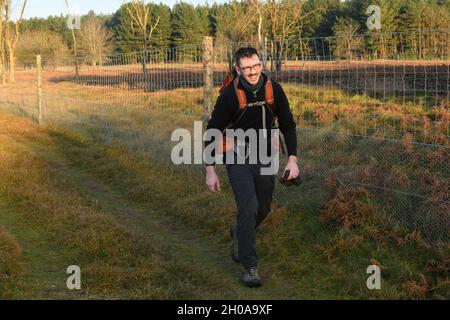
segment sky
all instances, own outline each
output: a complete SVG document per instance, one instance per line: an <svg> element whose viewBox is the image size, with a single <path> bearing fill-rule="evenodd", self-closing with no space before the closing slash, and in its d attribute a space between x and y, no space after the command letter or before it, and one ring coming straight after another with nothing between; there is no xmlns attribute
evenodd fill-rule
<svg viewBox="0 0 450 320"><path fill-rule="evenodd" d="M65 3L65 0L29 0L24 15L25 18L38 17L46 18L50 15L61 15L59 14L67 15L67 11ZM124 0L68 0L71 10L76 14L85 14L92 10L99 14L101 13L108 14L114 13L120 7ZM24 0L13 0L14 8L13 17L15 21L18 18L21 5ZM171 7L179 0L158 0L150 1L146 0L145 2L153 2L158 3L162 2ZM196 5L206 3L206 0L185 0L183 1ZM215 0L209 0L208 3L213 3ZM215 1L219 3L224 1Z"/></svg>

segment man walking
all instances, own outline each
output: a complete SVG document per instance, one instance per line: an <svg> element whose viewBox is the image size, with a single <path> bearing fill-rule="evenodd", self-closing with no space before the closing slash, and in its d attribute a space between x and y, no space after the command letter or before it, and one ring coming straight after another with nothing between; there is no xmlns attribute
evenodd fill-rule
<svg viewBox="0 0 450 320"><path fill-rule="evenodd" d="M208 124L207 129L217 129L222 132L227 128L247 130L265 130L265 136L270 142L270 130L273 126L275 119L278 119L279 130L283 133L288 153L288 161L285 171L289 170L288 180L295 179L299 176L296 153L297 146L296 127L287 98L281 86L262 72L262 63L256 49L247 47L237 50L235 58L237 78L225 87L219 96ZM230 234L233 240L232 257L236 262L240 262L245 269L242 280L247 287L255 287L261 285L261 280L257 272L256 229L270 212L275 181L275 174L263 175L261 169L264 165L258 157L257 163L239 163L226 164L227 174L232 187L238 212L236 223L230 227ZM206 184L210 191L215 192L220 191L220 182L215 170L214 163L206 163ZM206 140L205 147L212 143Z"/></svg>

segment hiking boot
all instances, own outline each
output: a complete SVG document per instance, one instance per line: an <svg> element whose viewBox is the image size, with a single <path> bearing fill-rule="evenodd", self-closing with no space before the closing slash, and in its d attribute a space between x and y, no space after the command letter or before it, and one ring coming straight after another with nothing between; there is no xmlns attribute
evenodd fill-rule
<svg viewBox="0 0 450 320"><path fill-rule="evenodd" d="M236 225L234 224L230 226L230 236L232 240L231 254L231 258L237 263L239 263L238 252L238 243Z"/></svg>
<svg viewBox="0 0 450 320"><path fill-rule="evenodd" d="M242 279L246 287L257 287L261 285L261 279L259 276L256 268L248 268L250 269L246 269L243 275L243 277Z"/></svg>

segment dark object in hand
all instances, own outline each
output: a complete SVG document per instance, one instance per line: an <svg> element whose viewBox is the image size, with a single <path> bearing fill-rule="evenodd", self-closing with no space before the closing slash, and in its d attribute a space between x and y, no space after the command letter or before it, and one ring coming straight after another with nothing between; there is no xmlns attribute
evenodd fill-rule
<svg viewBox="0 0 450 320"><path fill-rule="evenodd" d="M292 186L297 186L301 184L301 180L299 176L298 177L294 179L288 180L290 174L290 170L285 170L282 176L279 176L279 182L284 185L289 187Z"/></svg>

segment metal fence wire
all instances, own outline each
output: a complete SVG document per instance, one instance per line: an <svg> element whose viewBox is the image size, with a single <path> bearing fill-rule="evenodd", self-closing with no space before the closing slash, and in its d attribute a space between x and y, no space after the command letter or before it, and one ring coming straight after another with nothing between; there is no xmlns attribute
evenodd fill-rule
<svg viewBox="0 0 450 320"><path fill-rule="evenodd" d="M319 181L333 176L346 186L360 186L369 193L378 210L397 223L410 229L420 231L423 237L433 243L450 240L450 231L450 30L366 34L347 38L339 36L334 37L303 39L276 47L265 41L262 52L266 74L283 85L298 127L299 155L300 169ZM24 68L18 62L15 83L0 84L1 99L0 109L38 121L38 104L41 100L44 123L87 133L99 143L119 143L167 162L170 157L170 133L178 127L192 128L192 121L202 119L205 107L211 108L218 93L218 88L226 76L234 50L241 45L258 45L251 43L232 43L215 39L212 52L205 52L205 46L189 46L95 57L81 57L43 66L42 79L43 94L38 97L36 89L36 66ZM284 201L294 200L297 189L286 189ZM207 88L208 78L204 73L210 67L212 88ZM208 90L212 90L212 101L206 101ZM213 57L209 64L203 59L208 54Z"/></svg>

